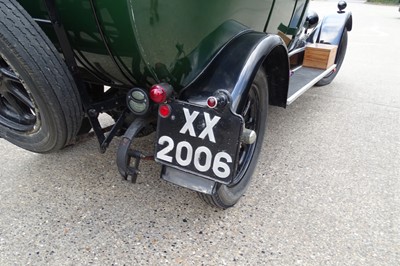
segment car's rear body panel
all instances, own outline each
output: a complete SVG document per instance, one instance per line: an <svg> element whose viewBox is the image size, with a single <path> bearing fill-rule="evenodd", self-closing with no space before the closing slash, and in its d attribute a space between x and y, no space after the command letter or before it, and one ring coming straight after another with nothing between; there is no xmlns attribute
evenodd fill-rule
<svg viewBox="0 0 400 266"><path fill-rule="evenodd" d="M198 1L176 0L163 1L153 0L129 0L121 1L99 0L72 0L70 1L57 1L57 7L79 62L86 70L96 76L96 80L102 83L118 84L129 86L133 84L144 86L149 83L153 83L163 79L171 79L175 86L183 87L201 71L206 66L216 53L220 49L230 40L243 32L247 28L257 31L267 31L273 33L277 33L279 25L283 24L287 26L298 23L302 18L305 0L293 1L254 0L244 1L239 0L221 1ZM49 22L46 7L43 0L18 0L36 20L55 44L57 39ZM301 12L292 12L301 8ZM208 42L203 43L208 36Z"/></svg>

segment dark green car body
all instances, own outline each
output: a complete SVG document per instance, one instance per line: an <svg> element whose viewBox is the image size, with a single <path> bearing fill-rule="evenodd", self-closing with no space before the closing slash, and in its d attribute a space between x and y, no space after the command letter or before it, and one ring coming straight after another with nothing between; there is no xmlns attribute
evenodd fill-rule
<svg viewBox="0 0 400 266"><path fill-rule="evenodd" d="M80 65L87 71L87 78L106 84L128 86L134 85L144 86L148 83L158 82L166 76L177 88L186 86L204 69L213 57L227 42L249 29L277 34L279 26L290 29L294 35L303 22L308 0L251 0L247 1L237 0L209 0L205 1L185 0L123 0L119 1L103 0L60 0L55 2ZM18 0L45 31L53 42L58 43L43 0Z"/></svg>

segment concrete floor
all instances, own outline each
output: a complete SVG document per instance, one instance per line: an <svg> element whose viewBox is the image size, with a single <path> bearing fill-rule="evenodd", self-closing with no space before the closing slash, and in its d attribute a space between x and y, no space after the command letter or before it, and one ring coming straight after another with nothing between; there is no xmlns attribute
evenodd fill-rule
<svg viewBox="0 0 400 266"><path fill-rule="evenodd" d="M41 155L26 152L0 139L0 265L157 265L161 264L186 265L400 265L400 93L400 14L397 7L368 5L356 1L348 4L354 15L354 30L350 32L347 57L337 79L329 86L311 89L286 109L271 107L266 141L252 185L237 206L225 211L216 210L206 205L193 192L174 186L159 179L160 166L153 162L145 162L142 166L143 173L135 185L121 180L115 162L116 140L105 155L98 154L95 138L55 154ZM315 10L334 10L336 2L312 1ZM153 146L151 137L142 140L140 146L144 148Z"/></svg>

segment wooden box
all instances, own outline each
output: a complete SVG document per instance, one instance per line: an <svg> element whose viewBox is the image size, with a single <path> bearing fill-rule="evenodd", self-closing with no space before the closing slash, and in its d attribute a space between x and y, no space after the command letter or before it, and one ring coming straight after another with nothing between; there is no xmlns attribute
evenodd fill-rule
<svg viewBox="0 0 400 266"><path fill-rule="evenodd" d="M322 69L326 69L333 65L334 63L337 51L337 46L335 45L322 44L316 43L318 44L311 44L307 45L305 52L303 64L303 66L308 67Z"/></svg>

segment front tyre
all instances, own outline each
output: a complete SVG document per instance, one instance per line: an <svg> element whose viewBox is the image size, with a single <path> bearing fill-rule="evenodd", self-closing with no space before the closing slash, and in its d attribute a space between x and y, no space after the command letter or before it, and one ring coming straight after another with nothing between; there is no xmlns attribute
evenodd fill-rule
<svg viewBox="0 0 400 266"><path fill-rule="evenodd" d="M217 185L212 195L198 193L201 199L212 206L224 209L231 207L236 204L243 195L249 185L259 157L263 141L266 125L268 106L268 89L267 78L264 70L260 69L257 73L252 83L244 104L243 110L237 110L237 113L242 115L244 119L246 128L256 131L257 139L253 144L241 144L238 168L236 176L232 185L217 184Z"/></svg>
<svg viewBox="0 0 400 266"><path fill-rule="evenodd" d="M34 152L45 153L61 149L73 139L78 131L83 117L81 102L75 83L68 69L55 48L36 23L15 0L0 0L0 136L20 147Z"/></svg>
<svg viewBox="0 0 400 266"><path fill-rule="evenodd" d="M329 74L316 83L316 86L324 86L330 84L334 79L338 73L341 67L345 57L347 49L348 39L348 35L346 27L342 33L342 37L340 43L338 47L335 63L337 65L335 71L330 72Z"/></svg>

